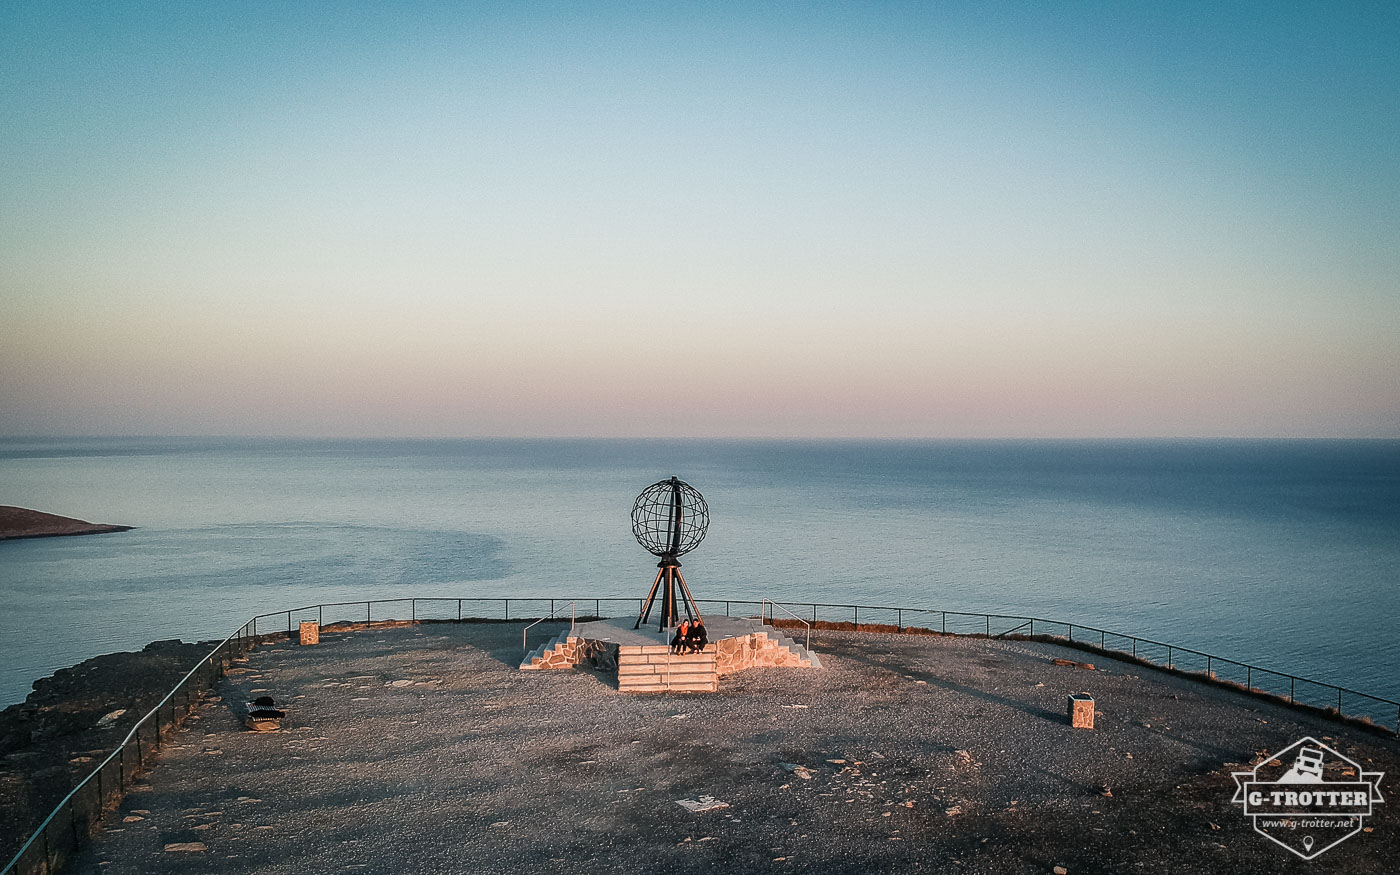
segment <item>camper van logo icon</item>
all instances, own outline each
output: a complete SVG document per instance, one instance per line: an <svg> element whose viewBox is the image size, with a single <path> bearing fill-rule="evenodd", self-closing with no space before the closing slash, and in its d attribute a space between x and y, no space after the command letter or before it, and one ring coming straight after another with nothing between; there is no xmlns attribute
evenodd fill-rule
<svg viewBox="0 0 1400 875"><path fill-rule="evenodd" d="M1341 842L1361 832L1374 804L1385 802L1378 788L1383 772L1365 772L1359 764L1311 737L1307 737L1263 759L1252 771L1232 773L1238 789L1231 802L1242 805L1244 815L1252 819L1254 830L1304 859L1312 860Z"/></svg>

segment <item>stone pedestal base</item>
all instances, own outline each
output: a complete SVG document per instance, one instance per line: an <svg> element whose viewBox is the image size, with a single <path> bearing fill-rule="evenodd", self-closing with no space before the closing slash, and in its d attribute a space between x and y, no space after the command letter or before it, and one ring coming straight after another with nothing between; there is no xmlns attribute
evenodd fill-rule
<svg viewBox="0 0 1400 875"><path fill-rule="evenodd" d="M299 641L301 645L313 645L319 643L319 624L315 621L304 621L299 624Z"/></svg>

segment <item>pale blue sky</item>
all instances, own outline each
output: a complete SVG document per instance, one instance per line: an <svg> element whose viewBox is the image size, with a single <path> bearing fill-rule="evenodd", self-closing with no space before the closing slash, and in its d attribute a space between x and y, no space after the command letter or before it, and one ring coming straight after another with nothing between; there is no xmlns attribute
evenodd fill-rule
<svg viewBox="0 0 1400 875"><path fill-rule="evenodd" d="M1400 15L1393 4L1230 4L507 4L467 11L454 4L4 4L0 20L0 433L409 435L1057 436L1400 435Z"/></svg>

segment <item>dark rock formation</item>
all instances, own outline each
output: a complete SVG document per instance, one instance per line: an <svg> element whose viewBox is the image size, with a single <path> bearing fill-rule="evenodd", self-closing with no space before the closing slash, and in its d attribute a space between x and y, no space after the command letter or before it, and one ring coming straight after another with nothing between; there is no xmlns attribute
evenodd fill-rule
<svg viewBox="0 0 1400 875"><path fill-rule="evenodd" d="M110 752L115 749L136 722L151 710L213 646L170 640L150 643L142 651L101 655L37 681L25 702L0 710L0 865L8 861L53 807Z"/></svg>
<svg viewBox="0 0 1400 875"><path fill-rule="evenodd" d="M97 524L13 506L0 506L0 540L106 533L131 530L132 526Z"/></svg>

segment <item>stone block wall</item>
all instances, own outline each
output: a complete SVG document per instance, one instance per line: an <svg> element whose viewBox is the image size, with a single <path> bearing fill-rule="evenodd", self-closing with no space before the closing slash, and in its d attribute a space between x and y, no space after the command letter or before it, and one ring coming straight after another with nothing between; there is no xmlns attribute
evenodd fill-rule
<svg viewBox="0 0 1400 875"><path fill-rule="evenodd" d="M617 666L618 645L608 642L582 638L575 636L564 636L531 660L529 664L520 666L524 669L566 669L587 662L600 669L611 670Z"/></svg>
<svg viewBox="0 0 1400 875"><path fill-rule="evenodd" d="M810 662L786 647L782 646L774 639L763 633L756 632L740 637L724 639L716 643L716 662L718 673L722 675L753 667L792 667L811 666Z"/></svg>

